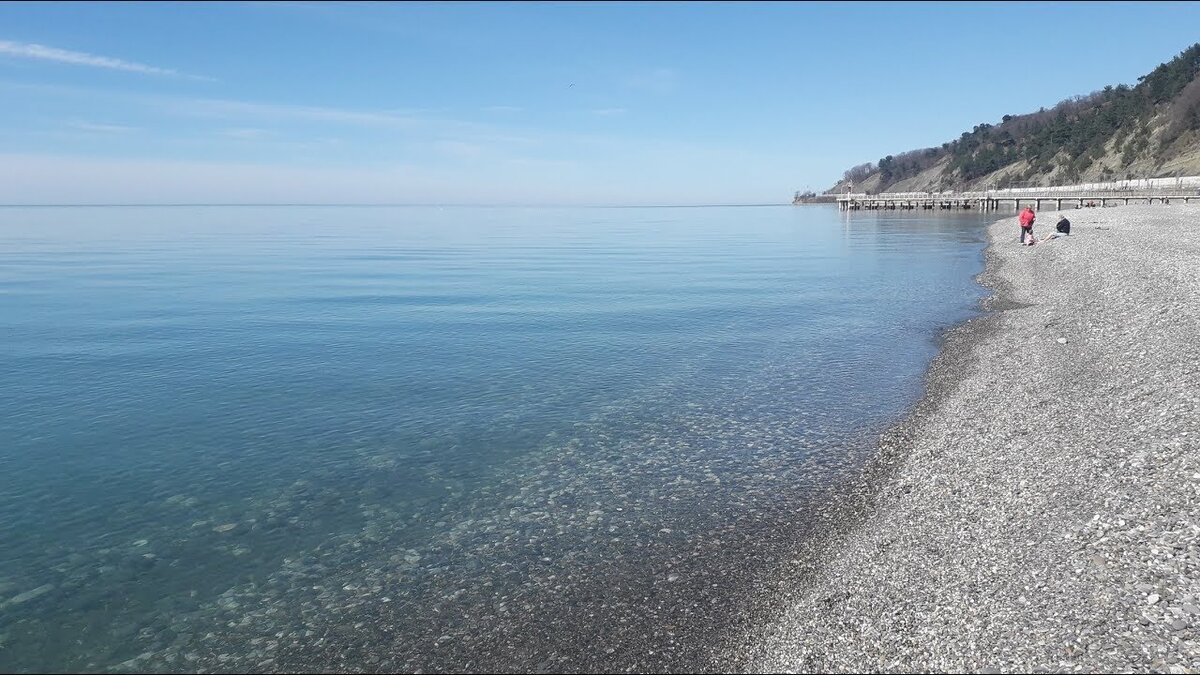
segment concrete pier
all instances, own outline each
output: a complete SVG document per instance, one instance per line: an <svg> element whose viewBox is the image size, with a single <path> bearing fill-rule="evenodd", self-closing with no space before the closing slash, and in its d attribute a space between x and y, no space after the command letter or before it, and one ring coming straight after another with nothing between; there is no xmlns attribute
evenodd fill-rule
<svg viewBox="0 0 1200 675"><path fill-rule="evenodd" d="M837 198L839 209L844 211L865 210L935 210L970 209L993 211L1011 207L1014 211L1025 205L1033 206L1037 210L1052 204L1057 211L1066 208L1100 207L1135 204L1170 204L1173 200L1187 204L1192 199L1200 199L1200 191L1194 189L1180 190L1160 190L1140 192L1084 192L1067 195L1054 188L1048 188L1044 194L1005 194L998 191L923 193L884 193L873 195L862 193L848 193Z"/></svg>

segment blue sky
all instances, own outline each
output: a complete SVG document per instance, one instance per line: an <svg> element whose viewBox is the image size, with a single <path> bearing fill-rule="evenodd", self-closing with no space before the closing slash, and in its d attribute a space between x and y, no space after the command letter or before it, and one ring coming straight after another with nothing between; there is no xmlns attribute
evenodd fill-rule
<svg viewBox="0 0 1200 675"><path fill-rule="evenodd" d="M717 204L787 202L794 190L826 190L855 164L953 139L980 122L994 122L1113 84L1129 84L1200 39L1200 3L634 3L22 3L0 3L0 203L248 203Z"/></svg>

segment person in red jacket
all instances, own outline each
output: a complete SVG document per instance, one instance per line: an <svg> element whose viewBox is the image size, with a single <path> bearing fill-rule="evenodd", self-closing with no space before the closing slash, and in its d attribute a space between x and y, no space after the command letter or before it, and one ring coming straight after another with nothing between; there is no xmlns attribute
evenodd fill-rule
<svg viewBox="0 0 1200 675"><path fill-rule="evenodd" d="M1027 206L1019 213L1020 233L1020 243L1025 245L1028 234L1030 246L1034 243L1033 228L1035 217L1033 209Z"/></svg>

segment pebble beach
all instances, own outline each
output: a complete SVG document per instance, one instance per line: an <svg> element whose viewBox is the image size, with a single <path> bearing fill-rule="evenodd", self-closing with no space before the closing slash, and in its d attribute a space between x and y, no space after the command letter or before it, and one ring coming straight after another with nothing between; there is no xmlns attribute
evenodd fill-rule
<svg viewBox="0 0 1200 675"><path fill-rule="evenodd" d="M1036 246L1019 246L1016 215L992 223L981 283L991 291L982 315L948 332L926 379L926 396L907 419L884 435L877 458L827 515L819 530L796 554L794 566L763 587L762 614L731 641L724 667L746 672L1200 672L1200 212L1200 206L1175 204L1064 210L1072 223L1071 236L1048 239L1058 215L1052 210L1038 212Z"/></svg>

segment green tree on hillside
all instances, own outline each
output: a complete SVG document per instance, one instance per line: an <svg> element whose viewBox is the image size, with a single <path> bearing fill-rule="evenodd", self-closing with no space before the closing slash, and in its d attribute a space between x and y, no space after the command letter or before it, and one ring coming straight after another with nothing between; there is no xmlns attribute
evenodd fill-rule
<svg viewBox="0 0 1200 675"><path fill-rule="evenodd" d="M1096 163L1111 142L1120 154L1122 166L1128 166L1151 151L1152 121L1157 113L1165 113L1167 121L1154 152L1161 152L1187 133L1200 130L1200 43L1196 43L1143 77L1136 86L1118 85L1062 101L1053 107L1024 115L1005 114L998 125L980 124L959 137L936 148L928 148L882 157L874 167L869 163L854 168L856 183L878 174L882 190L902 180L913 177L946 160L942 178L960 182L970 182L1021 160L1028 162L1033 176L1059 166L1063 179L1075 180ZM1113 173L1112 167L1101 167L1102 172Z"/></svg>

